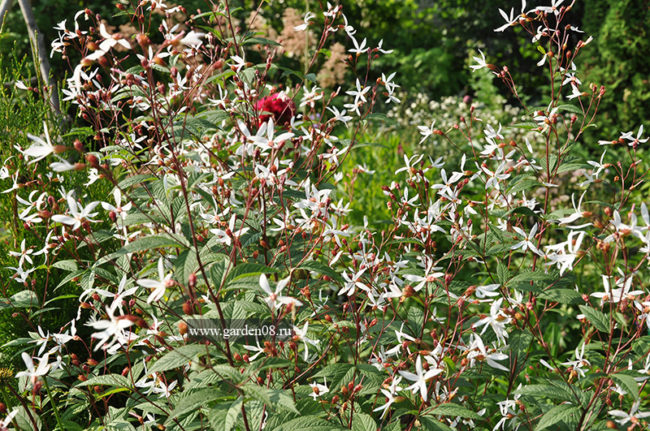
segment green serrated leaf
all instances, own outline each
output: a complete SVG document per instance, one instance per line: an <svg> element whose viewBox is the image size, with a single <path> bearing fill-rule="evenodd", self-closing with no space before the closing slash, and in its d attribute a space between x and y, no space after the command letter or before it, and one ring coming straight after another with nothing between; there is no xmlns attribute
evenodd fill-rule
<svg viewBox="0 0 650 431"><path fill-rule="evenodd" d="M514 214L518 214L533 217L539 217L539 215L537 214L529 208L525 206L521 206L514 208L506 212L505 215Z"/></svg>
<svg viewBox="0 0 650 431"><path fill-rule="evenodd" d="M582 295L574 290L568 289L550 289L543 292L538 295L538 298L549 301L564 304L578 304L583 302Z"/></svg>
<svg viewBox="0 0 650 431"><path fill-rule="evenodd" d="M622 373L614 374L610 377L626 390L629 394L633 396L636 401L639 397L639 387L637 383L633 377Z"/></svg>
<svg viewBox="0 0 650 431"><path fill-rule="evenodd" d="M224 431L230 431L234 427L238 418L241 413L241 408L243 401L241 397L234 402L233 402L227 412L224 423Z"/></svg>
<svg viewBox="0 0 650 431"><path fill-rule="evenodd" d="M497 274L499 282L503 285L506 285L510 277L510 274L507 265L506 265L502 262L498 262L497 267Z"/></svg>
<svg viewBox="0 0 650 431"><path fill-rule="evenodd" d="M579 115L583 115L584 113L582 109L577 106L569 104L563 104L557 106L557 110L562 111L564 111L572 113Z"/></svg>
<svg viewBox="0 0 650 431"><path fill-rule="evenodd" d="M563 404L554 407L547 411L542 417L538 423L535 429L537 431L541 430L546 429L560 422L564 421L568 421L574 417L580 415L580 409L572 405Z"/></svg>
<svg viewBox="0 0 650 431"><path fill-rule="evenodd" d="M312 377L315 379L325 377L329 379L332 382L340 380L348 371L349 369L354 367L354 365L345 363L337 363L335 364L330 364L324 367L317 373Z"/></svg>
<svg viewBox="0 0 650 431"><path fill-rule="evenodd" d="M186 345L177 348L174 350L167 353L157 360L149 370L149 373L161 372L177 368L186 365L198 355L206 352L206 346L198 345Z"/></svg>
<svg viewBox="0 0 650 431"><path fill-rule="evenodd" d="M509 194L517 194L523 191L527 191L533 189L542 185L540 182L532 177L526 177L528 178L523 178L514 184L508 191Z"/></svg>
<svg viewBox="0 0 650 431"><path fill-rule="evenodd" d="M77 263L74 259L71 259L67 260L62 260L54 262L51 266L53 268L63 269L63 270L71 272L73 271L77 271L78 267L77 268Z"/></svg>
<svg viewBox="0 0 650 431"><path fill-rule="evenodd" d="M347 429L333 424L317 416L304 416L296 418L284 423L279 427L273 431L335 431Z"/></svg>
<svg viewBox="0 0 650 431"><path fill-rule="evenodd" d="M0 300L0 309L5 308L25 308L29 307L38 306L39 302L35 292L28 290L23 290L11 296L8 300L4 298Z"/></svg>
<svg viewBox="0 0 650 431"><path fill-rule="evenodd" d="M551 272L547 273L542 270L537 270L535 271L522 271L516 275L509 281L507 286L516 289L525 291L540 292L545 287L552 285L557 279L557 275Z"/></svg>
<svg viewBox="0 0 650 431"><path fill-rule="evenodd" d="M276 273L279 271L274 268L265 265L253 263L244 263L235 266L232 270L228 272L226 280L227 283L230 283L234 281L248 277L257 277L261 275L261 274Z"/></svg>
<svg viewBox="0 0 650 431"><path fill-rule="evenodd" d="M459 417L478 420L482 418L478 414L464 407L454 403L446 403L438 406L433 409L429 414L437 415L455 417Z"/></svg>
<svg viewBox="0 0 650 431"><path fill-rule="evenodd" d="M76 385L76 387L95 386L107 386L123 388L128 388L131 386L129 380L125 377L119 374L108 374L92 377L89 379Z"/></svg>
<svg viewBox="0 0 650 431"><path fill-rule="evenodd" d="M253 37L249 38L246 38L242 45L258 44L262 45L277 46L281 46L281 44L273 40L268 39L260 37Z"/></svg>
<svg viewBox="0 0 650 431"><path fill-rule="evenodd" d="M147 250L151 250L164 247L171 247L182 248L185 246L179 242L179 241L168 236L163 235L151 236L142 238L135 241L131 243L124 247L125 251L130 253L142 251Z"/></svg>
<svg viewBox="0 0 650 431"><path fill-rule="evenodd" d="M243 388L245 394L263 403L269 409L276 410L276 407L281 407L284 409L296 414L300 413L296 408L295 404L291 395L284 390L272 389L261 387L255 384L246 384Z"/></svg>
<svg viewBox="0 0 650 431"><path fill-rule="evenodd" d="M174 410L170 414L165 424L168 427L174 420L189 412L196 410L198 405L204 407L209 403L225 395L224 393L213 387L202 389L183 397L176 401Z"/></svg>
<svg viewBox="0 0 650 431"><path fill-rule="evenodd" d="M377 425L373 418L370 415L362 413L357 413L353 416L352 429L354 431L377 431Z"/></svg>
<svg viewBox="0 0 650 431"><path fill-rule="evenodd" d="M150 174L140 174L134 175L128 177L123 180L118 184L118 188L122 190L126 189L134 185L145 183L144 182L156 180L156 177Z"/></svg>
<svg viewBox="0 0 650 431"><path fill-rule="evenodd" d="M579 307L581 311L585 316L589 322L593 324L596 329L602 332L609 333L610 331L610 326L608 317L603 313L589 306L585 305L580 305Z"/></svg>
<svg viewBox="0 0 650 431"><path fill-rule="evenodd" d="M341 275L328 266L316 261L308 261L302 263L299 268L301 269L305 269L324 275L326 275L332 279L339 282L343 282L343 279Z"/></svg>
<svg viewBox="0 0 650 431"><path fill-rule="evenodd" d="M575 398L571 392L562 390L556 386L547 384L530 384L521 387L515 391L516 394L536 398L547 398L562 401L573 401Z"/></svg>
<svg viewBox="0 0 650 431"><path fill-rule="evenodd" d="M428 431L454 431L454 429L441 422L435 418L431 417L425 415L420 417L419 419L422 425L421 429Z"/></svg>

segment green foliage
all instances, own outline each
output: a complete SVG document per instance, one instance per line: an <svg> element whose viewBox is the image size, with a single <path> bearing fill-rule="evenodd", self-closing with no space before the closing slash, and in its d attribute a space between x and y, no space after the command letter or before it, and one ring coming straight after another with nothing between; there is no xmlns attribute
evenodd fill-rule
<svg viewBox="0 0 650 431"><path fill-rule="evenodd" d="M20 217L18 198L35 201L39 193L30 195L28 188L38 183L40 192L57 190L59 179L46 169L27 164L17 149L29 147L32 143L27 134L42 136L44 132L44 123L48 124L49 132L52 139L72 144L72 137L62 137L59 128L62 124L51 120L51 114L48 103L32 90L21 90L16 87L18 80L27 84L31 83L30 63L13 52L12 56L5 59L4 67L0 67L0 142L4 143L0 151L0 158L5 168L14 169L21 175L1 180L3 190L11 188L15 180L20 188L0 195L0 269L1 289L7 297L11 297L12 307L21 307L19 315L15 316L10 308L0 306L0 346L35 333L37 328L25 323L32 318L45 332L58 329L76 315L77 309L75 302L69 294L78 291L78 286L62 283L70 267L64 265L64 256L79 253L84 256L86 250L73 251L69 248L57 252L62 260L53 265L41 256L32 257L37 267L46 271L38 271L30 279L30 284L22 287L11 278L16 274L11 268L16 266L16 260L8 253L20 249L22 240L29 244L38 244L45 240L49 230L44 227L24 222ZM1 349L0 366L9 366L23 363L17 355L21 348L12 344ZM74 171L59 174L80 187L87 179L86 175ZM101 186L91 193L104 196L107 189ZM42 304L43 295L50 295L54 293L48 304ZM35 291L21 289L37 286Z"/></svg>
<svg viewBox="0 0 650 431"><path fill-rule="evenodd" d="M27 146L29 141L25 133L41 134L43 126L42 122L46 119L48 112L47 106L35 95L28 93L19 94L14 88L14 83L19 80L30 82L30 75L27 74L28 68L25 61L9 56L4 67L0 67L0 124L0 140L3 144L0 150L0 156L4 165L20 163L17 156L14 146ZM14 266L15 262L8 252L18 248L22 239L32 240L36 237L33 232L25 230L18 216L18 208L14 192L0 194L0 220L2 224L0 230L0 276L3 285L2 289L9 296L21 290L11 282L11 272L4 267ZM24 323L12 317L12 310L3 309L0 313L0 346L18 337L27 335ZM0 366L7 366L16 360L6 349L1 358ZM7 188L11 187L11 182L6 180L2 182ZM38 278L42 283L43 277Z"/></svg>
<svg viewBox="0 0 650 431"><path fill-rule="evenodd" d="M590 131L589 137L604 136L614 140L621 131L628 130L647 121L650 116L650 95L649 89L650 63L646 54L650 51L650 35L647 30L650 19L650 9L646 0L622 0L614 2L602 0L590 0L585 3L585 30L594 36L593 44L583 57L582 61L586 74L584 81L606 86L607 96L601 105L602 114L599 131Z"/></svg>
<svg viewBox="0 0 650 431"><path fill-rule="evenodd" d="M608 152L599 163L591 159L584 132L594 121L589 107L555 93L536 106L516 110L499 93L491 69L448 75L477 45L463 33L473 29L493 50L493 22L476 17L485 9L496 15L493 2L443 1L427 9L415 1L388 1L351 4L349 18L394 40L396 52L375 63L353 62L350 74L362 79L368 101L342 89L340 101L307 89L317 82L318 60L312 74L303 76L304 58L273 58L264 48L275 44L210 20L225 17L245 22L251 11L224 5L188 23L217 37L193 49L180 42L162 64L144 61L125 72L118 69L147 51L134 43L129 52L105 51L110 68L91 62L83 71L97 70L96 78L82 77L76 101L86 122L66 134L34 93L3 86L0 133L16 146L2 148L7 188L15 172L19 187L1 195L4 248L0 328L15 338L2 351L12 354L25 350L22 378L10 382L19 428L70 429L123 429L328 430L577 429L603 429L616 409L648 411L648 261L650 243L646 188L638 187L649 162L636 148ZM425 95L386 115L371 115L376 95L391 90L371 75L390 63L407 73L402 86L437 94L472 93L472 103L455 96L438 101ZM197 334L189 324L195 318L211 319L214 330L240 330L251 321L285 323L293 329L287 339ZM271 87L292 83L278 99L305 115L288 121L261 119L259 104ZM54 250L36 260L26 284L12 280L22 239L33 252L45 242ZM38 163L24 160L30 134L42 135L45 120L53 143L64 145ZM517 31L505 37L519 40L496 60L511 60L513 51L523 53L518 74L525 74L541 55L535 46L524 48ZM27 193L44 196L45 220L20 226ZM549 62L553 74L565 71L574 40ZM219 57L224 67L206 78L195 65ZM81 163L59 175L47 164L57 157ZM18 80L26 63L17 63L5 80ZM533 90L526 102L543 98L549 83ZM348 119L333 113L330 103L347 108ZM569 25L550 37L576 37ZM421 43L440 43L431 51L416 47L419 33ZM269 5L275 18L289 2ZM48 364L39 375L29 358ZM528 84L542 81L543 72L523 79ZM584 97L592 107L602 98L596 93ZM239 64L239 54L258 64ZM40 351L56 351L57 361ZM425 68L435 72L418 80Z"/></svg>
<svg viewBox="0 0 650 431"><path fill-rule="evenodd" d="M368 133L361 136L346 160L342 170L344 174L339 186L343 196L347 196L351 206L350 220L358 224L363 224L365 216L373 227L381 229L386 227L391 219L391 214L386 206L386 202L382 186L389 186L395 178L395 171L403 167L404 146L411 144L395 133L388 135L382 134ZM352 195L355 199L349 199Z"/></svg>

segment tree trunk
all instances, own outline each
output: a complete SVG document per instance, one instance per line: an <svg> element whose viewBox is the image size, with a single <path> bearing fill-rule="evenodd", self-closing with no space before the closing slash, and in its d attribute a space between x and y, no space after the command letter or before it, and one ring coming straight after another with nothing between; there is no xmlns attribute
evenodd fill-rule
<svg viewBox="0 0 650 431"><path fill-rule="evenodd" d="M42 78L42 83L48 87L47 90L49 94L50 104L56 113L60 115L60 109L57 86L55 81L50 78L50 66L48 56L49 51L45 44L43 35L39 30L36 23L31 5L28 0L18 0L27 28L32 49L35 63L40 70ZM5 0L9 4L12 0Z"/></svg>
<svg viewBox="0 0 650 431"><path fill-rule="evenodd" d="M13 2L13 0L3 0L0 4L0 25L4 24L4 22L5 16L11 7Z"/></svg>

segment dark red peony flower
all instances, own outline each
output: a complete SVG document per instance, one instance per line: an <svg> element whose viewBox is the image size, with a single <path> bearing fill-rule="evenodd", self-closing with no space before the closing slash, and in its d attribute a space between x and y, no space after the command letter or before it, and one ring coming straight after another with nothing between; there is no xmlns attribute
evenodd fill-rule
<svg viewBox="0 0 650 431"><path fill-rule="evenodd" d="M272 116L275 124L284 125L289 125L292 117L296 114L296 106L292 99L283 92L270 95L259 100L255 105L256 110L260 112L259 123L260 125L268 121Z"/></svg>

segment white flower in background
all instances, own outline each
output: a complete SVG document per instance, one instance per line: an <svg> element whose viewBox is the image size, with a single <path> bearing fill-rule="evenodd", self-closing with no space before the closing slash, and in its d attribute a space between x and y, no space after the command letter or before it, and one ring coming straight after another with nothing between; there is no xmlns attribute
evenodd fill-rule
<svg viewBox="0 0 650 431"><path fill-rule="evenodd" d="M21 409L17 408L14 408L11 412L7 414L4 418L0 420L0 430L4 431L8 431L12 429L8 427L10 427L14 418L19 411Z"/></svg>
<svg viewBox="0 0 650 431"><path fill-rule="evenodd" d="M587 93L585 93L581 92L577 86L573 84L571 86L572 92L568 97L567 95L567 99L570 100L581 97L586 96L587 96Z"/></svg>
<svg viewBox="0 0 650 431"><path fill-rule="evenodd" d="M605 150L601 156L599 162L591 161L591 160L586 163L590 165L597 170L593 171L593 175L596 179L600 174L600 173L608 167L608 164L602 163L604 162L604 158L607 152L607 150Z"/></svg>
<svg viewBox="0 0 650 431"><path fill-rule="evenodd" d="M575 351L575 360L571 361L563 362L562 364L573 369L581 378L585 378L585 371L582 367L591 366L590 362L584 358L585 350L585 345L583 342L580 349L576 348Z"/></svg>
<svg viewBox="0 0 650 431"><path fill-rule="evenodd" d="M310 396L315 400L319 397L328 392L329 392L329 387L328 389L327 384L326 377L323 382L323 384L319 384L315 382L309 384L312 389L312 393L308 396Z"/></svg>
<svg viewBox="0 0 650 431"><path fill-rule="evenodd" d="M119 45L126 49L130 49L131 47L128 41L122 37L119 33L113 35L109 34L104 23L100 23L100 29L99 27L100 35L106 39L100 43L99 47L99 51L108 52L112 48L117 45Z"/></svg>
<svg viewBox="0 0 650 431"><path fill-rule="evenodd" d="M20 187L19 176L19 172L16 172L11 178L13 183L11 187L8 189L2 191L3 194L10 193L13 191L18 190Z"/></svg>
<svg viewBox="0 0 650 431"><path fill-rule="evenodd" d="M96 216L97 212L92 212L99 204L99 202L93 202L84 207L77 203L74 197L73 193L68 193L67 197L68 209L68 213L71 215L53 215L51 220L70 226L72 230L78 229L84 221L93 222L98 222L97 220L93 220L92 217Z"/></svg>
<svg viewBox="0 0 650 431"><path fill-rule="evenodd" d="M196 32L192 30L180 40L181 44L185 45L191 48L197 49L201 47L203 43L203 38L205 37L205 33Z"/></svg>
<svg viewBox="0 0 650 431"><path fill-rule="evenodd" d="M370 49L366 45L367 41L366 38L363 39L360 45L359 44L355 38L351 36L352 41L355 47L351 49L349 49L349 52L358 55L366 52Z"/></svg>
<svg viewBox="0 0 650 431"><path fill-rule="evenodd" d="M39 358L39 363L38 367L35 367L31 356L24 351L21 355L27 369L27 370L16 373L15 378L23 377L27 377L32 386L35 384L39 377L43 376L47 374L51 367L49 363L49 353L47 353L43 356Z"/></svg>
<svg viewBox="0 0 650 431"><path fill-rule="evenodd" d="M587 223L576 226L571 226L570 224L579 219L584 217L588 214L581 209L582 202L586 191L584 191L579 200L577 206L575 202L574 195L572 194L571 198L574 210L574 213L568 216L558 219L559 225L565 225L571 229L581 229L591 225L591 223Z"/></svg>
<svg viewBox="0 0 650 431"><path fill-rule="evenodd" d="M551 6L539 6L534 9L534 11L543 12L550 14L559 15L560 12L559 7L564 1L565 0L551 0Z"/></svg>
<svg viewBox="0 0 650 431"><path fill-rule="evenodd" d="M327 111L328 110L334 114L334 117L332 117L332 120L346 124L351 120L352 120L352 117L346 115L347 111L345 110L340 111L335 107L327 107Z"/></svg>
<svg viewBox="0 0 650 431"><path fill-rule="evenodd" d="M106 308L107 320L92 320L86 324L96 330L91 336L99 341L95 344L94 352L102 348L109 354L115 354L120 348L136 338L136 335L130 331L125 330L133 324L132 321L121 316L117 316L114 314L117 307L121 301L113 301L112 305Z"/></svg>
<svg viewBox="0 0 650 431"><path fill-rule="evenodd" d="M478 48L478 53L479 51L481 57L480 58L475 56L472 57L474 61L478 64L472 65L470 67L473 71L482 69L488 67L488 65L486 61L484 53L479 49Z"/></svg>
<svg viewBox="0 0 650 431"><path fill-rule="evenodd" d="M295 32L296 31L302 31L306 30L311 20L315 17L314 13L308 11L305 15L303 20L303 24L294 27Z"/></svg>
<svg viewBox="0 0 650 431"><path fill-rule="evenodd" d="M383 419L388 411L390 407L396 400L395 395L403 389L399 386L398 386L402 379L401 375L393 378L391 383L388 389L380 389L381 393L386 397L386 403L382 406L378 407L373 410L375 412L382 411L380 418Z"/></svg>
<svg viewBox="0 0 650 431"><path fill-rule="evenodd" d="M470 366L474 366L476 361L480 362L485 361L491 367L508 372L511 370L495 361L501 361L509 358L509 356L503 353L496 351L496 349L487 350L481 338L478 334L470 334L470 346L467 348L468 352L467 358L470 362Z"/></svg>
<svg viewBox="0 0 650 431"><path fill-rule="evenodd" d="M383 49L383 40L382 38L379 42L377 47L376 50L384 54L389 54L393 52L395 50L387 50Z"/></svg>
<svg viewBox="0 0 650 431"><path fill-rule="evenodd" d="M615 421L621 425L624 425L630 422L637 424L639 423L639 419L650 417L650 412L639 412L639 409L641 401L637 399L633 404L629 412L626 412L618 409L609 411L608 414L616 418Z"/></svg>
<svg viewBox="0 0 650 431"><path fill-rule="evenodd" d="M19 261L18 266L22 268L25 261L27 261L30 265L34 265L31 256L34 252L32 248L26 248L26 242L24 238L21 242L21 249L19 252L9 251L9 255L13 257L18 257Z"/></svg>
<svg viewBox="0 0 650 431"><path fill-rule="evenodd" d="M504 163L501 163L495 171L490 171L483 163L479 168L486 174L487 178L485 185L486 189L494 188L496 190L501 190L501 181L509 178L511 174L505 173L506 167Z"/></svg>
<svg viewBox="0 0 650 431"><path fill-rule="evenodd" d="M56 155L55 156L58 161L50 164L50 169L55 172L63 172L73 170L75 169L75 165L64 159Z"/></svg>
<svg viewBox="0 0 650 431"><path fill-rule="evenodd" d="M401 172L408 172L409 177L413 176L417 169L416 165L422 161L424 155L414 155L409 158L405 153L404 158L404 162L405 166L396 170L395 175Z"/></svg>
<svg viewBox="0 0 650 431"><path fill-rule="evenodd" d="M601 304L607 302L614 303L618 303L625 299L634 300L636 296L643 295L645 291L639 290L630 291L634 277L631 275L623 276L616 281L617 288L613 289L610 286L609 277L606 275L602 275L602 280L604 288L604 292L600 292L592 293L590 296L602 299L601 300Z"/></svg>
<svg viewBox="0 0 650 431"><path fill-rule="evenodd" d="M302 99L301 97L300 107L309 106L310 108L314 108L315 102L323 98L323 92L320 87L315 86L311 89L307 87L304 88Z"/></svg>
<svg viewBox="0 0 650 431"><path fill-rule="evenodd" d="M215 235L214 241L219 244L223 244L227 246L231 246L233 238L239 238L249 230L249 228L244 228L243 225L237 230L235 226L236 219L236 215L232 214L229 220L228 227L226 230L216 228L214 229L210 229L210 232Z"/></svg>
<svg viewBox="0 0 650 431"><path fill-rule="evenodd" d="M133 203L129 201L126 205L122 206L122 194L119 188L114 188L113 194L115 206L106 202L101 203L102 207L107 211L113 211L118 216L120 221L123 223L126 218L128 212L132 207Z"/></svg>
<svg viewBox="0 0 650 431"><path fill-rule="evenodd" d="M647 142L649 138L642 138L644 130L644 126L642 125L641 125L638 130L636 137L632 135L632 132L627 132L621 135L620 139L624 139L629 141L628 145L634 147L636 147L638 144Z"/></svg>
<svg viewBox="0 0 650 431"><path fill-rule="evenodd" d="M157 267L158 271L158 280L150 279L145 279L137 280L137 284L148 289L153 289L147 299L147 303L156 302L160 300L165 295L165 290L173 285L172 274L165 274L164 263L164 259L160 256Z"/></svg>
<svg viewBox="0 0 650 431"><path fill-rule="evenodd" d="M335 18L337 14L341 11L342 7L342 6L336 3L335 2L333 6L330 2L325 3L327 4L326 11L322 13L325 17L334 18Z"/></svg>
<svg viewBox="0 0 650 431"><path fill-rule="evenodd" d="M400 99L394 96L395 90L400 87L400 86L393 82L392 81L396 74L396 72L394 72L388 76L382 73L381 81L385 87L387 91L387 98L386 103L388 104L392 102L400 103Z"/></svg>
<svg viewBox="0 0 650 431"><path fill-rule="evenodd" d="M421 397L425 401L427 401L427 396L428 392L427 387L427 381L443 372L443 370L432 366L425 372L422 366L422 357L420 354L416 361L416 374L409 372L400 370L399 374L408 380L414 382L412 385L406 388L414 393L420 392ZM427 362L431 363L428 359Z"/></svg>
<svg viewBox="0 0 650 431"><path fill-rule="evenodd" d="M356 84L356 90L352 90L346 91L346 95L347 94L355 97L353 105L355 112L360 116L359 107L367 102L366 95L371 88L370 86L362 86L362 85L357 77Z"/></svg>
<svg viewBox="0 0 650 431"><path fill-rule="evenodd" d="M23 268L19 267L7 267L5 268L14 271L14 273L11 278L15 281L19 283L26 283L28 280L29 275L33 272L36 271L36 268L32 268L25 270Z"/></svg>
<svg viewBox="0 0 650 431"><path fill-rule="evenodd" d="M394 330L395 334L398 344L386 352L386 355L389 356L398 355L401 351L404 346L404 340L411 341L415 341L414 337L404 332L403 333L404 326L403 322L399 330ZM407 344L406 350L410 355L410 350Z"/></svg>
<svg viewBox="0 0 650 431"><path fill-rule="evenodd" d="M503 10L499 8L499 12L503 18L506 22L505 24L498 28L493 31L498 32L503 32L504 30L518 22L519 18L519 16L514 14L514 8L511 8L509 15ZM524 9L525 7L525 3L523 3Z"/></svg>
<svg viewBox="0 0 650 431"><path fill-rule="evenodd" d="M410 274L405 274L404 278L409 281L416 284L412 286L414 291L420 291L428 283L432 283L444 277L445 273L436 271L442 269L439 267L433 267L433 261L428 261L424 274L423 276Z"/></svg>
<svg viewBox="0 0 650 431"><path fill-rule="evenodd" d="M285 132L275 137L273 120L272 118L266 123L262 124L256 135L251 137L252 142L263 150L272 150L285 141L289 140L294 137L294 134L290 132Z"/></svg>
<svg viewBox="0 0 650 431"><path fill-rule="evenodd" d="M363 269L354 274L355 275L350 276L347 271L343 272L342 276L345 282L343 288L339 289L338 296L343 295L352 296L355 292L357 287L364 291L368 292L369 288L363 283L359 281L361 277L365 271L365 269Z"/></svg>
<svg viewBox="0 0 650 431"><path fill-rule="evenodd" d="M113 301L117 303L117 307L122 313L122 302L128 297L133 295L137 291L138 287L136 286L126 289L127 284L129 280L125 273L117 287L117 291L113 292L103 289L98 288L86 289L79 297L79 301L81 302L95 293L103 297L108 298L112 298Z"/></svg>
<svg viewBox="0 0 650 431"><path fill-rule="evenodd" d="M460 172L454 172L449 179L445 169L441 169L440 174L441 174L442 184L435 184L430 187L434 190L439 190L438 194L448 193L449 194L453 193L451 186L458 181L464 177L464 173Z"/></svg>
<svg viewBox="0 0 650 431"><path fill-rule="evenodd" d="M524 239L511 247L512 250L516 250L521 249L522 252L526 252L526 250L530 250L534 253L541 256L542 254L537 248L533 242L535 238L538 229L538 225L537 223L532 227L531 231L527 235L520 227L513 226L513 230Z"/></svg>
<svg viewBox="0 0 650 431"><path fill-rule="evenodd" d="M475 294L477 298L481 298L494 297L499 296L500 292L498 290L502 285L497 283L498 284L493 284L478 286L476 287Z"/></svg>
<svg viewBox="0 0 650 431"><path fill-rule="evenodd" d="M287 305L291 304L295 307L301 306L302 303L294 298L280 295L283 289L289 284L291 277L284 278L278 282L274 291L271 290L268 280L265 274L261 274L259 281L260 288L267 295L264 300L272 311L278 310L282 305Z"/></svg>
<svg viewBox="0 0 650 431"><path fill-rule="evenodd" d="M483 328L480 334L484 334L487 328L491 327L499 340L505 344L505 340L508 336L508 334L505 330L506 324L510 323L511 318L504 314L500 307L504 299L505 298L500 298L491 304L490 315L481 319L472 326L475 328L483 326Z"/></svg>
<svg viewBox="0 0 650 431"><path fill-rule="evenodd" d="M496 131L493 126L491 124L487 124L485 129L484 130L485 137L486 139L491 141L495 139L503 140L504 138L503 134L502 133L502 127L501 123L498 123L498 127Z"/></svg>
<svg viewBox="0 0 650 431"><path fill-rule="evenodd" d="M27 134L28 138L35 143L27 149L22 151L23 155L27 157L33 159L29 161L29 165L35 163L41 160L47 156L55 152L55 147L52 143L50 137L48 128L46 122L43 122L44 129L45 141L39 137L29 134Z"/></svg>
<svg viewBox="0 0 650 431"><path fill-rule="evenodd" d="M320 342L321 341L311 339L307 337L308 327L309 323L310 322L306 321L302 328L303 329L293 326L293 330L299 341L302 341L304 346L304 353L303 358L306 362L308 359L308 343L317 348Z"/></svg>
<svg viewBox="0 0 650 431"><path fill-rule="evenodd" d="M578 253L585 235L585 231L573 231L569 233L567 241L553 245L546 246L546 256L549 260L546 264L547 266L556 265L559 267L561 277L567 270L573 269L573 265L578 256Z"/></svg>
<svg viewBox="0 0 650 431"><path fill-rule="evenodd" d="M548 53L544 53L542 59L538 62L535 64L540 67L544 65L548 57Z"/></svg>
<svg viewBox="0 0 650 431"><path fill-rule="evenodd" d="M241 57L237 55L229 57L236 63L233 66L236 71L237 72L238 72L246 65L246 61Z"/></svg>
<svg viewBox="0 0 650 431"><path fill-rule="evenodd" d="M344 21L344 30L348 36L352 38L355 33L356 35L357 30L351 25L348 22L346 15L342 14L341 15Z"/></svg>
<svg viewBox="0 0 650 431"><path fill-rule="evenodd" d="M498 402L499 409L502 416L502 418L500 419L492 430L495 431L498 429L506 430L505 426L508 421L516 421L517 417L517 410L518 412L517 401L521 395L519 394L515 396L513 400L507 399L503 401ZM515 426L514 430L518 429L518 426ZM517 389L517 390L521 387L521 383Z"/></svg>
<svg viewBox="0 0 650 431"><path fill-rule="evenodd" d="M428 137L433 135L435 131L435 128L434 128L436 120L433 120L429 126L417 126L418 129L420 133L423 137L418 144L422 144Z"/></svg>
<svg viewBox="0 0 650 431"><path fill-rule="evenodd" d="M168 398L171 396L171 391L177 386L178 382L176 380L170 383L166 383L160 376L156 376L159 377L156 379L157 385L152 387L152 392Z"/></svg>
<svg viewBox="0 0 650 431"><path fill-rule="evenodd" d="M242 346L246 349L255 353L253 356L249 357L249 361L253 361L261 354L265 352L265 349L260 346L259 341L256 337L256 346L248 345L246 345Z"/></svg>
<svg viewBox="0 0 650 431"><path fill-rule="evenodd" d="M35 340L29 341L36 344L39 349L36 355L42 355L44 351L47 346L47 344L51 339L49 332L45 333L40 325L37 328L37 333L29 332L29 335ZM49 351L48 354L54 353L53 351Z"/></svg>

